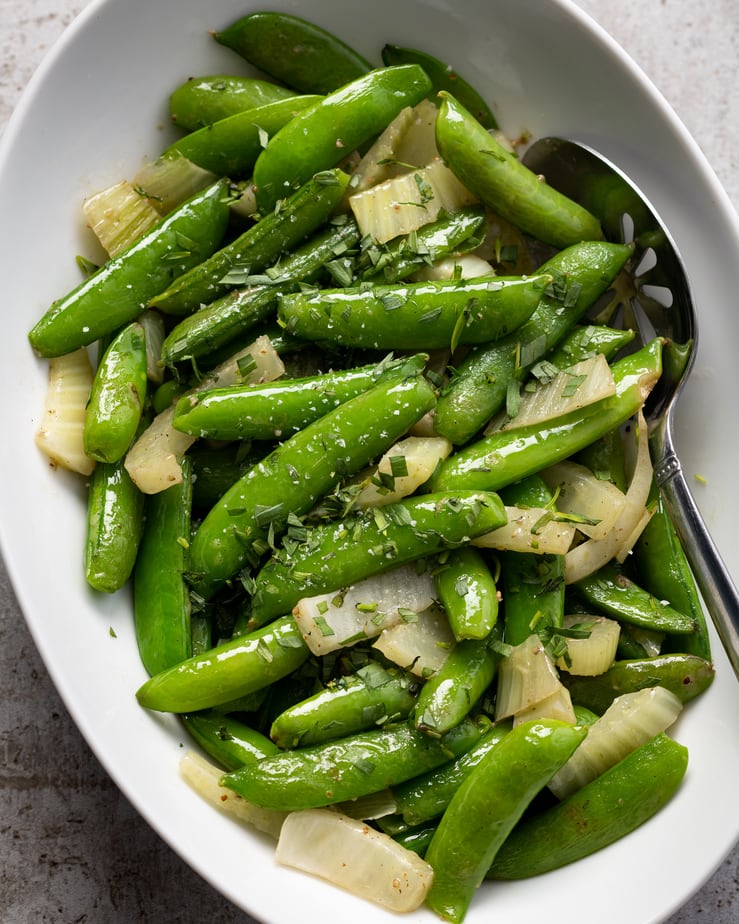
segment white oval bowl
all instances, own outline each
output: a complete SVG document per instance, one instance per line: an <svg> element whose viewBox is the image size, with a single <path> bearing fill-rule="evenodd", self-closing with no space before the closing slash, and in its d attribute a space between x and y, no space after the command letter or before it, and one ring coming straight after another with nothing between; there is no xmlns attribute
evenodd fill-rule
<svg viewBox="0 0 739 924"><path fill-rule="evenodd" d="M174 135L168 126L167 94L189 76L244 68L207 34L257 6L247 0L94 0L59 42L32 80L6 131L0 155L0 246L5 312L0 374L4 396L3 477L0 481L0 538L7 567L36 644L75 722L113 779L146 819L193 868L239 907L270 924L350 919L356 924L397 918L322 883L275 865L270 842L217 814L190 791L177 774L183 735L175 719L139 709L133 693L146 677L137 654L127 593L107 599L90 593L83 579L84 489L77 479L50 468L33 444L46 386L46 365L32 357L26 334L51 301L76 283L75 256L92 248L79 207L84 196L135 172L144 159L154 158ZM644 190L669 227L683 255L700 315L701 351L679 409L678 446L686 473L705 477L697 498L733 574L739 576L739 548L734 535L739 513L734 461L739 450L731 383L739 334L734 268L739 260L739 225L729 201L693 140L650 82L607 35L568 0L403 0L382 0L356 5L340 0L271 3L312 20L336 33L376 63L385 42L422 48L452 63L490 100L505 131L569 136L587 142L617 162ZM484 884L466 917L469 924L495 919L515 924L544 920L583 924L650 924L667 918L713 871L739 835L739 802L734 788L739 757L739 688L714 633L716 680L708 692L686 710L674 733L690 750L690 768L680 792L660 814L628 838L575 865L528 882ZM411 921L435 920L424 909L410 916Z"/></svg>

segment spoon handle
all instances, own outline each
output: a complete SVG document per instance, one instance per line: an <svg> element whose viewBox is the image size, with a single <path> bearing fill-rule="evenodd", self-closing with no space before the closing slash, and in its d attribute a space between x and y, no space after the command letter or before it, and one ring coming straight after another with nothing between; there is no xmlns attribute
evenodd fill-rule
<svg viewBox="0 0 739 924"><path fill-rule="evenodd" d="M708 530L689 488L673 446L669 425L659 428L652 438L656 450L655 477L664 499L665 505L684 548L700 591L737 678L739 678L739 594Z"/></svg>

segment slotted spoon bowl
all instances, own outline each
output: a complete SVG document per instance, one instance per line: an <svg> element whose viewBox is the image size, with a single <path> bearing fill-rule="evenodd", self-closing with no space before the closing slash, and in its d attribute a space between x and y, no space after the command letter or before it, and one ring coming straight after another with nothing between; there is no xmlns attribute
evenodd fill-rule
<svg viewBox="0 0 739 924"><path fill-rule="evenodd" d="M674 446L673 411L694 362L698 336L698 323L690 287L680 254L665 226L642 193L617 167L591 148L571 140L549 137L536 141L525 154L524 163L554 187L587 208L600 219L606 239L635 244L628 268L631 281L624 321L635 327L642 344L657 336L665 339L663 372L644 409L649 431L655 477L669 513L684 547L703 599L735 672L739 679L739 595L687 484Z"/></svg>

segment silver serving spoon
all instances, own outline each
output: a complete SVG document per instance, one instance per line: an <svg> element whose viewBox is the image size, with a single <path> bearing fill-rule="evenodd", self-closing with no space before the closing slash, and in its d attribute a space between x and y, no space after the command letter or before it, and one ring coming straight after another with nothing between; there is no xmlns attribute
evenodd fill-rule
<svg viewBox="0 0 739 924"><path fill-rule="evenodd" d="M621 171L597 152L579 143L557 138L543 138L533 144L524 155L524 163L554 187L593 212L600 220L607 240L634 242L635 252L630 264L633 285L628 300L631 321L643 343L659 335L669 343L660 380L650 396L644 410L650 430L650 440L656 481L696 578L696 582L736 674L739 679L739 594L709 533L685 479L673 443L672 412L693 364L698 334L696 314L685 269L671 236L645 197Z"/></svg>

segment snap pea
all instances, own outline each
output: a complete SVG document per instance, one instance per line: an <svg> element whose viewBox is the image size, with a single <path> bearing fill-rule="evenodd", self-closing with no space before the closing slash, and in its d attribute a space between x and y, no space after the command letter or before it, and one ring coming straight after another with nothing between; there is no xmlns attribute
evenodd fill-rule
<svg viewBox="0 0 739 924"><path fill-rule="evenodd" d="M300 112L319 101L322 97L315 95L303 95L281 99L222 118L184 136L171 144L163 153L162 157L169 158L181 156L216 175L236 179L250 175L256 161L268 138L272 136Z"/></svg>
<svg viewBox="0 0 739 924"><path fill-rule="evenodd" d="M432 81L432 90L428 98L435 99L440 91L444 90L454 94L455 98L472 113L479 123L487 130L498 128L497 121L488 104L476 90L450 66L426 52L390 44L386 44L382 50L382 58L385 66L416 63L422 67Z"/></svg>
<svg viewBox="0 0 739 924"><path fill-rule="evenodd" d="M310 747L287 751L266 759L253 767L248 766L223 776L221 783L258 806L289 811L319 807L346 801L380 791L443 764L469 749L480 737L489 720L466 720L441 738L436 739L417 732L407 721Z"/></svg>
<svg viewBox="0 0 739 924"><path fill-rule="evenodd" d="M209 512L195 534L191 545L191 562L193 585L206 598L247 563L252 545L258 540L264 541L270 531L278 534L285 526L289 515L302 516L344 476L354 474L390 446L433 406L435 399L432 388L423 377L416 375L404 380L381 383L341 405L294 435L244 475ZM273 615L281 615L288 608Z"/></svg>
<svg viewBox="0 0 739 924"><path fill-rule="evenodd" d="M553 720L522 723L514 728L471 772L461 784L444 813L425 855L434 870L434 878L426 900L429 907L445 920L459 923L463 920L476 890L483 880L501 846L533 798L570 756L585 737L588 729Z"/></svg>
<svg viewBox="0 0 739 924"><path fill-rule="evenodd" d="M218 706L267 688L276 681L294 672L309 656L310 652L301 637L294 620L291 616L275 621L255 632L239 636L163 670L149 678L136 693L138 701L143 707L161 712L188 713Z"/></svg>
<svg viewBox="0 0 739 924"><path fill-rule="evenodd" d="M270 738L282 748L305 747L344 737L378 726L406 718L415 704L417 682L399 670L385 668L375 662L370 662L355 673L332 682L315 695L288 708L275 718L270 729Z"/></svg>
<svg viewBox="0 0 739 924"><path fill-rule="evenodd" d="M635 339L635 331L628 329L622 330L601 325L589 324L581 324L574 327L564 338L554 350L547 354L547 360L559 369L564 369L596 354L602 354L609 361L623 348Z"/></svg>
<svg viewBox="0 0 739 924"><path fill-rule="evenodd" d="M364 74L371 69L370 63L334 35L315 24L289 14L274 12L257 12L241 17L226 28L214 33L216 41L234 51L255 67L279 81L304 93L328 93Z"/></svg>
<svg viewBox="0 0 739 924"><path fill-rule="evenodd" d="M320 524L312 529L309 540L289 555L273 556L256 575L251 602L251 623L260 624L291 610L302 597L339 589L367 577L384 572L401 564L434 554L444 548L461 544L506 523L505 511L497 495L471 491L461 490L412 497L374 510L361 511L337 523Z"/></svg>
<svg viewBox="0 0 739 924"><path fill-rule="evenodd" d="M584 465L592 471L599 479L610 481L623 492L627 492L628 482L626 471L626 458L624 441L619 427L615 427L575 454L574 461Z"/></svg>
<svg viewBox="0 0 739 924"><path fill-rule="evenodd" d="M527 320L536 308L543 290L552 279L548 276L525 277L484 277L386 285L361 286L282 295L278 305L278 319L289 333L300 338L336 343L346 346L376 349L430 349L490 341L508 334Z"/></svg>
<svg viewBox="0 0 739 924"><path fill-rule="evenodd" d="M98 364L85 414L84 445L86 454L99 461L114 462L122 458L132 443L140 423L147 394L147 363L146 346L143 327L137 321L125 327L110 343Z"/></svg>
<svg viewBox="0 0 739 924"><path fill-rule="evenodd" d="M522 820L513 830L499 850L486 877L490 879L521 879L537 875L567 865L599 850L634 830L659 811L675 793L683 779L688 765L688 750L662 733L634 750L624 759L570 796L541 813Z"/></svg>
<svg viewBox="0 0 739 924"><path fill-rule="evenodd" d="M181 720L188 732L210 757L214 758L225 770L235 770L244 765L257 762L278 752L279 748L268 738L233 716L209 710L182 715Z"/></svg>
<svg viewBox="0 0 739 924"><path fill-rule="evenodd" d="M403 359L294 379L280 379L270 383L209 389L180 399L175 406L173 425L178 430L203 437L221 440L249 439L258 440L286 439L347 401L366 391L376 383L422 371L426 358L422 353L411 360Z"/></svg>
<svg viewBox="0 0 739 924"><path fill-rule="evenodd" d="M697 697L709 687L714 677L714 670L711 663L695 655L674 653L669 653L650 658L622 660L618 661L606 672L596 677L580 677L562 672L561 679L570 692L573 702L586 707L601 716L616 697L624 693L658 685L663 686L685 703Z"/></svg>
<svg viewBox="0 0 739 924"><path fill-rule="evenodd" d="M225 294L232 288L227 276L235 267L252 275L267 267L317 229L329 216L344 194L349 177L340 170L327 170L308 179L304 185L290 196L279 211L266 215L233 241L196 265L166 289L150 300L150 306L172 315L187 315Z"/></svg>
<svg viewBox="0 0 739 924"><path fill-rule="evenodd" d="M471 770L510 732L512 725L510 721L503 721L491 726L468 751L440 767L419 775L401 784L392 787L392 795L396 805L396 811L400 814L407 825L417 826L437 818L442 815L452 797Z"/></svg>
<svg viewBox="0 0 739 924"><path fill-rule="evenodd" d="M562 625L565 607L564 556L511 551L500 553L506 642L514 646L523 642L534 632L540 632ZM531 475L501 492L501 497L506 504L517 506L546 507L552 503L553 497L545 482L537 475Z"/></svg>
<svg viewBox="0 0 739 924"><path fill-rule="evenodd" d="M431 735L442 735L457 724L473 709L495 678L500 657L488 639L463 639L452 648L443 664L424 684L419 693L413 719L417 729ZM493 631L493 635L498 639L501 633Z"/></svg>
<svg viewBox="0 0 739 924"><path fill-rule="evenodd" d="M609 563L594 573L576 582L574 586L579 594L590 604L596 607L602 612L624 622L654 631L685 635L694 634L696 627L695 618L690 614L681 612L638 585L614 563Z"/></svg>
<svg viewBox="0 0 739 924"><path fill-rule="evenodd" d="M372 241L364 249L357 266L360 280L365 281L391 283L398 282L420 269L456 251L463 245L472 245L485 226L485 210L478 206L471 206L441 215L434 221L424 225L413 234L400 236L381 246Z"/></svg>
<svg viewBox="0 0 739 924"><path fill-rule="evenodd" d="M692 618L696 630L690 636L666 640L668 645L711 661L711 646L708 634L705 615L695 581L684 551L669 517L657 486L653 484L649 501L654 510L649 522L637 541L634 551L634 559L638 574L650 591L660 600L668 600L672 605Z"/></svg>
<svg viewBox="0 0 739 924"><path fill-rule="evenodd" d="M241 337L258 326L275 317L278 295L303 281L313 281L329 261L336 258L354 246L359 241L359 232L355 222L348 220L335 222L283 257L261 277L257 275L247 282L181 320L163 340L160 360L167 366L190 359L199 359L228 344L236 337Z"/></svg>
<svg viewBox="0 0 739 924"><path fill-rule="evenodd" d="M113 593L121 589L128 579L134 566L143 529L144 497L130 479L122 460L110 463L98 463L92 473L88 493L84 566L86 579L89 585L99 592Z"/></svg>
<svg viewBox="0 0 739 924"><path fill-rule="evenodd" d="M188 556L187 551L191 529L192 489L192 469L189 459L185 457L182 464L183 481L146 498L145 524L134 571L133 587L134 626L139 653L143 664L149 674L154 674L186 659L192 654L190 626L190 595L185 579Z"/></svg>
<svg viewBox="0 0 739 924"><path fill-rule="evenodd" d="M456 639L486 639L496 624L498 614L498 593L493 575L482 553L471 545L451 551L435 575L436 590Z"/></svg>
<svg viewBox="0 0 739 924"><path fill-rule="evenodd" d="M172 92L169 99L170 116L174 124L187 131L193 131L240 112L260 107L273 102L295 96L295 91L269 81L239 75L219 74L190 78Z"/></svg>
<svg viewBox="0 0 739 924"><path fill-rule="evenodd" d="M608 288L621 270L632 251L630 247L606 242L584 242L569 247L554 255L541 266L539 272L553 275L556 281L543 296L532 316L511 335L491 344L474 347L456 368L453 377L440 396L435 415L435 430L456 444L463 444L469 441L505 403L510 381L522 381L536 362L557 346L573 326Z"/></svg>
<svg viewBox="0 0 739 924"><path fill-rule="evenodd" d="M252 447L249 443L233 442L225 446L204 442L197 442L187 453L193 465L193 505L198 511L209 510L244 473L260 461L272 449L269 444Z"/></svg>
<svg viewBox="0 0 739 924"><path fill-rule="evenodd" d="M106 263L63 298L54 303L29 333L29 340L37 354L47 357L62 355L109 335L137 318L152 298L166 288L172 281L203 261L218 247L225 232L229 214L226 181L219 181L197 194L173 211L134 244Z"/></svg>
<svg viewBox="0 0 739 924"><path fill-rule="evenodd" d="M583 409L571 412L550 422L544 431L538 424L508 430L504 429L485 437L452 455L439 465L428 486L433 490L450 490L459 485L478 490L498 490L542 469L556 460L570 456L629 418L638 411L661 371L661 340L655 339L639 350L613 364L612 369L616 386L616 396L601 400Z"/></svg>
<svg viewBox="0 0 739 924"><path fill-rule="evenodd" d="M598 219L585 209L550 186L520 162L515 155L506 150L452 94L443 91L439 94L442 100L436 123L436 141L441 156L462 183L486 205L518 228L538 239L559 248L586 240L600 240L604 237Z"/></svg>
<svg viewBox="0 0 739 924"><path fill-rule="evenodd" d="M253 175L258 207L264 214L274 208L275 204L317 172L333 167L356 148L383 130L402 109L420 102L430 90L430 82L422 69L415 64L376 70L362 76L336 90L298 115L270 140L257 159Z"/></svg>
<svg viewBox="0 0 739 924"><path fill-rule="evenodd" d="M436 829L436 825L428 824L405 830L392 835L394 840L406 848L413 851L423 858Z"/></svg>

